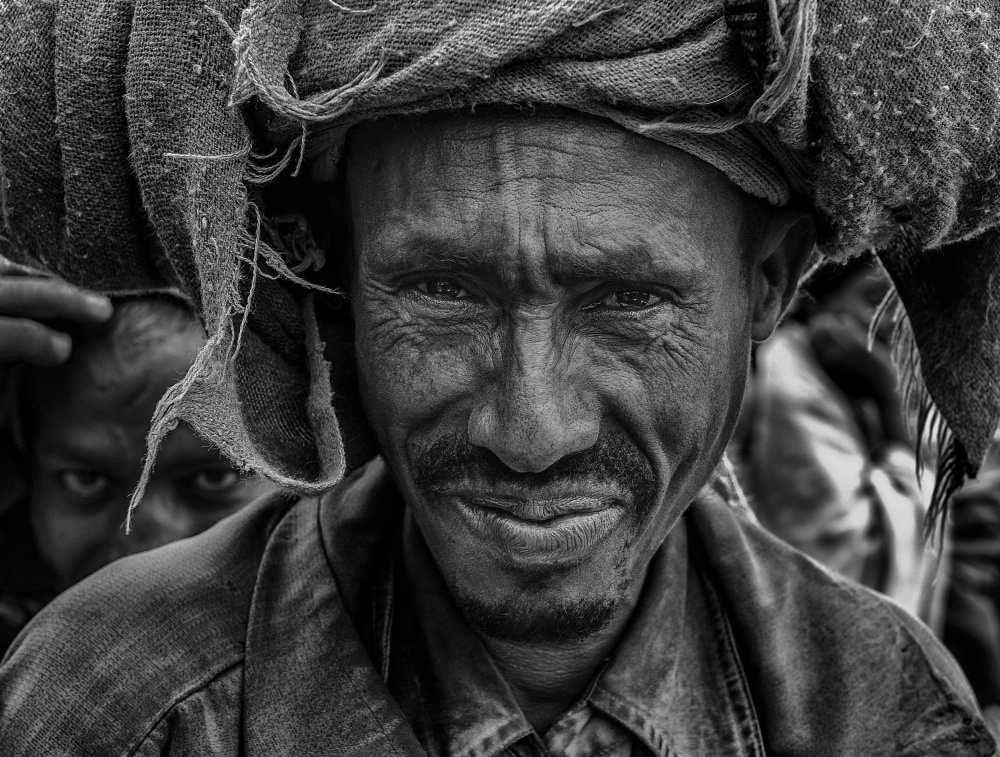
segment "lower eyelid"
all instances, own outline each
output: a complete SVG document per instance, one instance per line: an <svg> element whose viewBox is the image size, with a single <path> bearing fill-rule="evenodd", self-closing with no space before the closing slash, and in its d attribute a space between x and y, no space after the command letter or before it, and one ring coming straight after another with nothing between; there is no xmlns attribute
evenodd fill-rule
<svg viewBox="0 0 1000 757"><path fill-rule="evenodd" d="M408 293L411 298L420 303L430 303L440 307L470 306L475 304L476 300L471 296L467 296L451 299L436 297L420 290L415 287L410 287Z"/></svg>

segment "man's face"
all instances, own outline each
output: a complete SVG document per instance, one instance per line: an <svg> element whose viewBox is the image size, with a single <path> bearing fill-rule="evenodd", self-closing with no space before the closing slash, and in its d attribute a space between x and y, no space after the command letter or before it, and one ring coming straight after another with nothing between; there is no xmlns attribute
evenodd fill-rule
<svg viewBox="0 0 1000 757"><path fill-rule="evenodd" d="M347 166L355 244L352 292L363 403L396 479L454 598L480 632L504 638L567 639L596 633L643 576L647 563L721 457L740 405L755 322L751 291L762 291L742 264L747 254L743 198L723 175L692 157L587 117L437 117L403 125L375 124L353 134Z"/></svg>
<svg viewBox="0 0 1000 757"><path fill-rule="evenodd" d="M165 437L143 499L132 515L133 532L126 534L123 526L131 494L140 478L146 447L146 435L159 398L186 372L205 339L194 324L191 329L164 333L143 348L122 352L105 337L101 343L80 345L72 361L60 368L37 370L30 394L31 477L29 503L32 528L41 553L66 587L121 556L143 551L201 532L273 487L266 481L242 478L229 462L184 424Z"/></svg>

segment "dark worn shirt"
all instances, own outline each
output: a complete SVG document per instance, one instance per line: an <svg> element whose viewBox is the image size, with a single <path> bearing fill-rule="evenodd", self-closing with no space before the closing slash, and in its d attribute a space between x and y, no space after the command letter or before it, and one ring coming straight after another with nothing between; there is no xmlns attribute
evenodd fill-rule
<svg viewBox="0 0 1000 757"><path fill-rule="evenodd" d="M411 518L406 519L404 569L397 572L397 589L385 618L390 622L384 654L389 688L430 757L581 757L588 754L606 757L668 757L678 732L694 730L703 734L699 748L703 754L724 754L728 745L717 741L750 705L748 692L742 687L731 688L725 681L742 679L739 662L717 598L702 583L700 572L689 568L686 524L674 529L652 561L637 608L619 644L578 701L543 734L535 733L484 645L466 623L455 606Z"/></svg>
<svg viewBox="0 0 1000 757"><path fill-rule="evenodd" d="M463 677L487 711L456 707L437 673L420 673L421 665L441 670L427 654L395 651L393 643L409 627L381 620L375 608L392 606L384 576L398 545L405 507L383 463L375 461L322 499L271 498L257 503L198 537L114 563L62 595L40 613L0 664L0 742L5 757L45 755L272 757L453 754L450 740L468 734L470 750L539 749L550 734L534 739L505 696L483 696L501 684L494 678ZM744 519L712 495L703 493L685 515L686 578L672 575L670 549L657 558L638 617L595 684L558 724L548 745L570 757L594 757L622 743L657 754L734 756L995 755L968 686L954 662L920 623L882 597L834 576ZM656 624L681 624L671 633L656 631ZM425 645L433 636L407 634ZM637 676L638 660L651 668Z"/></svg>
<svg viewBox="0 0 1000 757"><path fill-rule="evenodd" d="M40 554L31 528L27 504L19 501L10 512L0 516L0 657L31 618L58 594L58 579L53 570Z"/></svg>
<svg viewBox="0 0 1000 757"><path fill-rule="evenodd" d="M963 668L981 705L992 709L1000 724L1000 472L994 471L968 486L954 497L952 504L952 542L950 582L943 640Z"/></svg>

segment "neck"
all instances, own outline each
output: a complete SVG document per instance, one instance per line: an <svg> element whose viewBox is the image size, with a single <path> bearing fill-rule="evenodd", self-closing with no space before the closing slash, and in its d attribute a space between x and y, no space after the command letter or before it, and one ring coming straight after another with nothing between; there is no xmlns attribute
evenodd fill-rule
<svg viewBox="0 0 1000 757"><path fill-rule="evenodd" d="M528 641L513 641L496 639L480 635L483 641L529 722L538 734L544 734L556 719L564 713L579 699L595 675L616 647L637 605L645 577L645 573L634 584L628 596L606 627L596 635L577 641L559 644L541 644Z"/></svg>

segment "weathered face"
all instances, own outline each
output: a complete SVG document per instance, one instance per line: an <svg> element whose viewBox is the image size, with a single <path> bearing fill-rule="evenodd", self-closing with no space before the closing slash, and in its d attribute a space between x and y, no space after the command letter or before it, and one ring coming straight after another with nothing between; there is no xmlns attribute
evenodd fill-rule
<svg viewBox="0 0 1000 757"><path fill-rule="evenodd" d="M587 117L438 117L405 125L377 124L354 133L347 162L355 247L352 291L363 402L389 464L440 569L468 619L482 632L508 638L560 639L594 633L643 576L649 560L717 463L735 421L745 381L751 337L769 334L784 297L748 259L743 199L723 174L682 153Z"/></svg>
<svg viewBox="0 0 1000 757"><path fill-rule="evenodd" d="M183 424L165 438L143 500L133 513L133 531L127 535L123 527L131 494L139 479L146 448L145 440L158 399L186 372L203 341L201 333L195 328L164 335L143 348L117 356L113 344L84 344L68 365L39 372L31 393L31 475L29 503L32 528L43 557L54 569L65 587L120 557L146 550L201 532L272 487L268 482L242 478L229 462Z"/></svg>

